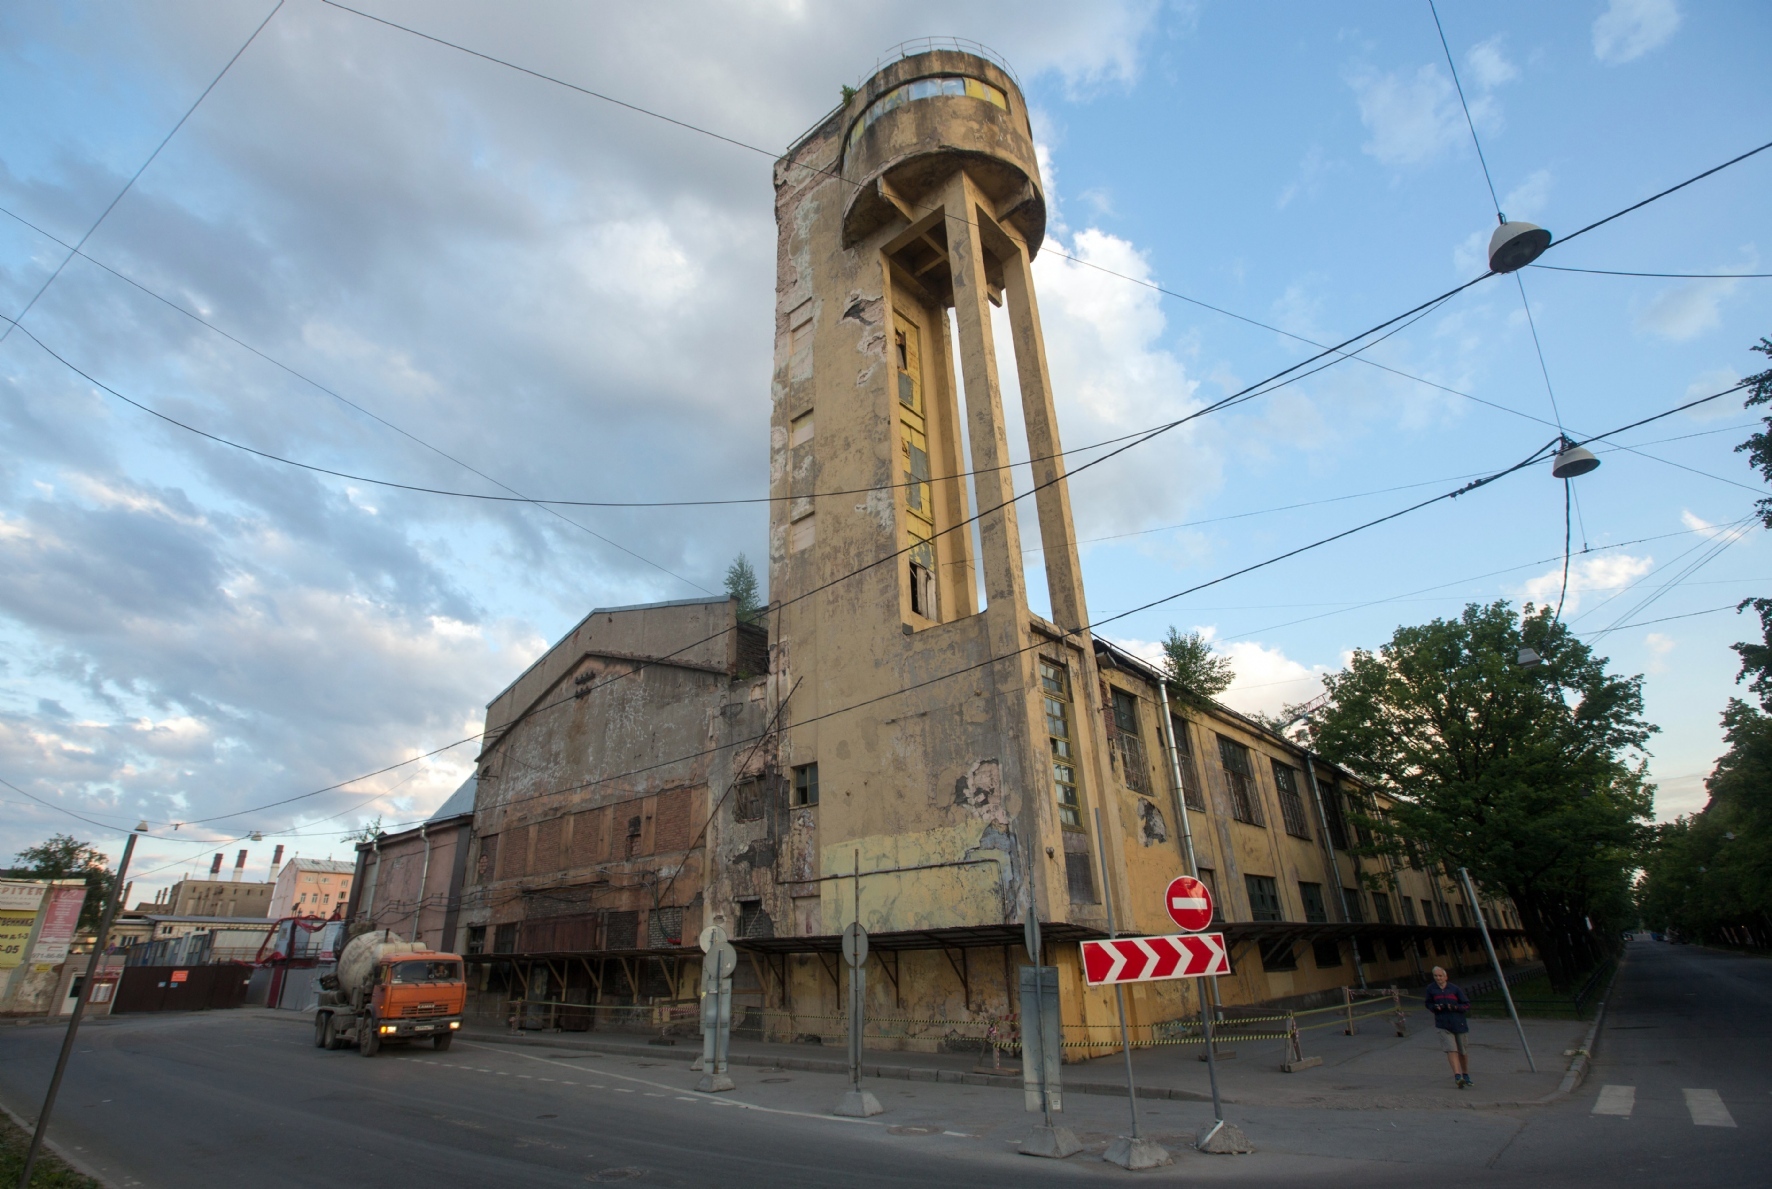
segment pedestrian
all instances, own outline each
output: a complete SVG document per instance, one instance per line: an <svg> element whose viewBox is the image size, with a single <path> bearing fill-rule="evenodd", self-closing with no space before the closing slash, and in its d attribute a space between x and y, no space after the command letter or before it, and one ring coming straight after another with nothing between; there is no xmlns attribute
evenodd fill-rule
<svg viewBox="0 0 1772 1189"><path fill-rule="evenodd" d="M1426 1006L1433 1015L1437 1035L1451 1067L1457 1089L1468 1089L1472 1084L1468 1071L1467 1035L1470 1000L1462 989L1449 981L1447 973L1443 967L1435 966L1432 971L1432 982L1426 990Z"/></svg>

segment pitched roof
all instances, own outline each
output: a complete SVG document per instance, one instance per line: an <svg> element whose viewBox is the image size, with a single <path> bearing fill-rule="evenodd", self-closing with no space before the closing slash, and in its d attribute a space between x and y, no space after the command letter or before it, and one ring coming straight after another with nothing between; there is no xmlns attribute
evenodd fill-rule
<svg viewBox="0 0 1772 1189"><path fill-rule="evenodd" d="M326 859L312 859L295 857L288 860L284 867L294 866L298 871L307 871L336 874L352 874L356 866L350 862Z"/></svg>

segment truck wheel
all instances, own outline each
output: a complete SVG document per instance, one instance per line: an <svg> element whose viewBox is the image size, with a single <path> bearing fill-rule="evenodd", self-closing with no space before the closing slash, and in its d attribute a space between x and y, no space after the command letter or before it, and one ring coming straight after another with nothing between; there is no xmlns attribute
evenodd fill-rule
<svg viewBox="0 0 1772 1189"><path fill-rule="evenodd" d="M316 1013L314 1040L315 1047L325 1049L330 1047L331 1037L331 1018L330 1013Z"/></svg>
<svg viewBox="0 0 1772 1189"><path fill-rule="evenodd" d="M434 1036L433 1040L433 1046L436 1051L446 1051L450 1048L453 1038L453 1033L445 1033Z"/></svg>
<svg viewBox="0 0 1772 1189"><path fill-rule="evenodd" d="M346 1043L338 1034L338 1023L336 1015L328 1013L325 1029L324 1046L328 1051L335 1051L346 1047Z"/></svg>
<svg viewBox="0 0 1772 1189"><path fill-rule="evenodd" d="M377 1024L372 1016L360 1021L358 1025L358 1050L360 1055L366 1057L375 1057L381 1046L381 1039Z"/></svg>

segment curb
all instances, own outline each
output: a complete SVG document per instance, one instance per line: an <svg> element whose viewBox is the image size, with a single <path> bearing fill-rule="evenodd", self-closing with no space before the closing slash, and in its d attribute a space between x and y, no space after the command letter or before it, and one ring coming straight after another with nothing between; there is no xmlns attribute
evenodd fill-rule
<svg viewBox="0 0 1772 1189"><path fill-rule="evenodd" d="M636 1045L582 1041L531 1040L527 1038L464 1031L463 1039L497 1044L602 1053L610 1055L651 1057L688 1062L700 1057L700 1046L673 1052L661 1046L659 1050L649 1050ZM863 1076L889 1080L933 1082L1020 1090L1024 1086L1019 1076L924 1067L863 1063ZM727 1058L730 1065L811 1072L848 1074L848 1062L828 1059L766 1056L734 1053ZM1137 1092L1140 1099L1211 1102L1211 1094L1183 1089L1140 1085ZM1127 1087L1122 1083L1082 1082L1064 1081L1061 1088L1069 1093L1127 1098Z"/></svg>
<svg viewBox="0 0 1772 1189"><path fill-rule="evenodd" d="M1625 959L1621 956L1619 962L1607 984L1606 988L1598 1002L1594 1021L1577 1050L1558 1088L1536 1101L1542 1104L1551 1103L1569 1096L1578 1088L1588 1072L1599 1033L1605 1017L1605 1011L1610 992L1625 964Z"/></svg>
<svg viewBox="0 0 1772 1189"><path fill-rule="evenodd" d="M46 1135L41 1146L42 1150L47 1151L76 1172L96 1182L107 1189L113 1189L113 1183L94 1170L81 1159L72 1155ZM0 1102L0 1111L28 1136L35 1132L35 1124L27 1120Z"/></svg>

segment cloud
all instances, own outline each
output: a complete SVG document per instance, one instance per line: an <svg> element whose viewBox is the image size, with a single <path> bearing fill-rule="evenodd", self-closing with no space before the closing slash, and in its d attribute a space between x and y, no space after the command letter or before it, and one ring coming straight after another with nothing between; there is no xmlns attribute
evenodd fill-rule
<svg viewBox="0 0 1772 1189"><path fill-rule="evenodd" d="M1499 34L1471 47L1466 54L1466 74L1475 85L1483 89L1491 89L1517 80L1520 76L1519 70L1506 57L1502 49L1503 36Z"/></svg>
<svg viewBox="0 0 1772 1189"><path fill-rule="evenodd" d="M1743 380L1738 370L1728 367L1719 367L1702 372L1687 386L1684 397L1688 402L1733 388ZM1701 422L1708 422L1731 418L1739 414L1744 397L1740 394L1733 394L1687 410L1686 416Z"/></svg>
<svg viewBox="0 0 1772 1189"><path fill-rule="evenodd" d="M775 238L769 159L317 5L287 5L87 245L89 252L338 393L315 389L88 265L67 269L26 324L82 367L169 414L264 450L417 485L499 491L482 473L536 495L635 498L761 493L765 484ZM0 770L21 786L102 820L207 816L322 786L470 734L487 699L589 606L688 596L714 588L735 551L765 555L760 512L575 511L570 522L529 507L472 505L315 478L210 445L95 393L14 334L0 380ZM937 27L996 46L1021 74L1077 92L1129 84L1160 7L1152 0L1079 6L1034 0L1011 21L929 0L863 10L784 4L735 15L720 4L535 9L527 20L467 3L427 3L399 17L432 33L764 147L787 145L873 67L880 49ZM8 144L0 202L73 242L73 212L98 212L260 18L245 11L79 21L23 8L0 41L0 95L41 87L43 119ZM1055 370L1103 377L1062 412L1069 440L1195 399L1151 293L1121 306L1090 277L1041 257L1042 297ZM327 843L363 808L414 813L442 800L469 762L454 752L358 788L235 823L243 828L305 828ZM29 236L0 262L0 308L20 308L60 257ZM2 854L67 823L33 809L0 826ZM1087 234L1066 241L1111 266L1145 267L1131 244ZM1143 464L1171 491L1216 479L1157 474L1182 445ZM182 852L155 842L143 854L162 862Z"/></svg>
<svg viewBox="0 0 1772 1189"><path fill-rule="evenodd" d="M1540 169L1531 174L1503 197L1503 208L1511 220L1521 218L1532 220L1539 218L1547 205L1553 177L1548 169Z"/></svg>
<svg viewBox="0 0 1772 1189"><path fill-rule="evenodd" d="M1361 118L1370 135L1362 149L1383 164L1397 166L1422 164L1460 143L1468 134L1453 84L1441 70L1429 64L1411 74L1362 71L1348 79L1356 97Z"/></svg>
<svg viewBox="0 0 1772 1189"><path fill-rule="evenodd" d="M1075 234L1063 248L1083 264L1044 251L1034 262L1043 329L1065 446L1069 449L1184 416L1204 404L1182 359L1162 343L1168 328L1158 292L1108 275L1102 268L1141 279L1155 279L1146 256L1128 240L1090 227ZM1116 459L1112 470L1097 468L1079 474L1070 484L1078 536L1089 537L1136 530L1162 522L1218 485L1221 463L1203 445L1202 431L1186 425ZM1007 320L999 311L996 330L1005 355L1002 371L1012 424L1019 424L1019 388L1009 361ZM1026 543L1037 544L1032 516L1022 520ZM1025 445L1017 446L1018 457L1026 457ZM1089 456L1073 458L1072 468Z"/></svg>
<svg viewBox="0 0 1772 1189"><path fill-rule="evenodd" d="M1676 648L1676 642L1669 636L1656 632L1645 634L1644 644L1651 654L1652 658L1647 668L1650 674L1666 673L1668 669L1664 659Z"/></svg>
<svg viewBox="0 0 1772 1189"><path fill-rule="evenodd" d="M1638 312L1635 322L1638 329L1675 342L1689 341L1719 326L1721 303L1741 286L1741 281L1734 279L1687 281L1664 290Z"/></svg>
<svg viewBox="0 0 1772 1189"><path fill-rule="evenodd" d="M1636 59L1665 43L1678 28L1682 18L1674 0L1611 0L1607 10L1595 20L1592 29L1593 52L1597 60L1610 65L1620 65Z"/></svg>
<svg viewBox="0 0 1772 1189"><path fill-rule="evenodd" d="M1237 678L1220 698L1228 706L1244 713L1278 714L1285 705L1306 701L1322 691L1322 678L1334 670L1324 665L1310 666L1286 656L1281 648L1247 640L1232 642L1220 650L1231 658Z"/></svg>
<svg viewBox="0 0 1772 1189"><path fill-rule="evenodd" d="M1689 529L1708 539L1715 539L1728 530L1716 525L1711 522L1699 517L1689 510L1683 510L1681 514L1681 521Z"/></svg>
<svg viewBox="0 0 1772 1189"><path fill-rule="evenodd" d="M1581 607L1582 594L1618 590L1647 573L1653 566L1653 558L1619 553L1573 558L1569 569L1568 592L1564 604L1564 617L1572 615ZM1556 606L1562 582L1562 568L1560 563L1552 569L1526 582L1516 590L1515 597L1541 605Z"/></svg>

